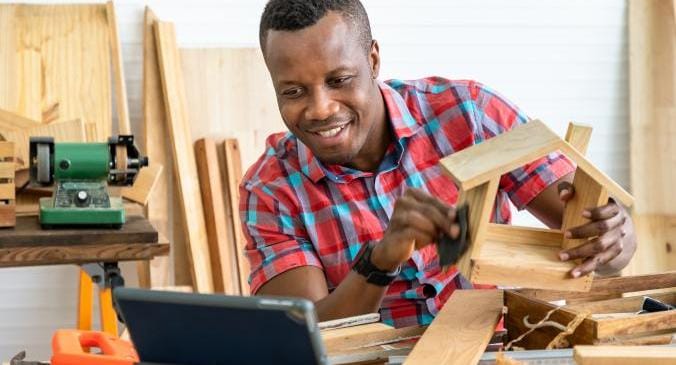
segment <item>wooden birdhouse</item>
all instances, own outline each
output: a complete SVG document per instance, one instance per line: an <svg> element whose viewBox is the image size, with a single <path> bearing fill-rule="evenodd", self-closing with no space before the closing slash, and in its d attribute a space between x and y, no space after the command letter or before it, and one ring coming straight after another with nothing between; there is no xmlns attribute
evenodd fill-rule
<svg viewBox="0 0 676 365"><path fill-rule="evenodd" d="M560 261L558 254L561 249L573 247L583 244L584 240L565 239L563 233L566 229L584 224L586 220L581 214L585 208L606 204L610 195L626 206L631 206L633 202L632 196L592 164L584 155L591 133L591 127L570 124L565 141L539 120L533 120L514 129L442 159L440 163L460 189L459 201L469 204L468 231L469 248L457 263L458 270L474 283L542 289L550 289L574 291L590 291L592 274L576 278L571 277L569 273L578 263ZM577 165L574 180L575 196L565 207L562 229L542 229L489 223L500 177L504 174L555 151L560 151Z"/></svg>

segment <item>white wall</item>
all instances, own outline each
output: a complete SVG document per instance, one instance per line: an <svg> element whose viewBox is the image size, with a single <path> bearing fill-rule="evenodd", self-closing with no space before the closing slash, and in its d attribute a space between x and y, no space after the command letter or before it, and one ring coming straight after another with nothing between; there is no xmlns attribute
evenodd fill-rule
<svg viewBox="0 0 676 365"><path fill-rule="evenodd" d="M626 186L628 182L627 38L626 3L619 0L515 0L508 2L497 0L462 1L458 0L364 0L371 18L374 36L379 40L382 54L382 78L413 78L428 75L476 79L491 86L522 107L531 116L541 118L562 135L569 120L592 124L595 128L589 151L590 158L612 177ZM123 50L131 116L135 127L139 126L141 99L141 24L145 5L149 4L161 19L175 21L180 45L187 47L244 47L257 46L258 19L266 1L261 0L165 0L161 1L117 0L116 5ZM77 270L73 267L45 267L0 270L0 360L5 360L20 350L27 349L33 359L47 359L50 353L49 342L54 328L75 326ZM127 271L129 279L134 277L133 266ZM530 220L519 216L519 223Z"/></svg>

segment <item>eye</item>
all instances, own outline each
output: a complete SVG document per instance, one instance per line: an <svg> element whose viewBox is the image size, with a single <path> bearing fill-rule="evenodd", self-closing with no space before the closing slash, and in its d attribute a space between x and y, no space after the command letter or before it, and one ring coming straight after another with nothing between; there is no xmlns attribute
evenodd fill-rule
<svg viewBox="0 0 676 365"><path fill-rule="evenodd" d="M329 82L329 85L333 87L339 87L349 82L353 77L354 76L342 76L331 79Z"/></svg>
<svg viewBox="0 0 676 365"><path fill-rule="evenodd" d="M303 91L301 87L296 87L294 88L287 89L283 91L282 92L282 96L293 99L301 96Z"/></svg>

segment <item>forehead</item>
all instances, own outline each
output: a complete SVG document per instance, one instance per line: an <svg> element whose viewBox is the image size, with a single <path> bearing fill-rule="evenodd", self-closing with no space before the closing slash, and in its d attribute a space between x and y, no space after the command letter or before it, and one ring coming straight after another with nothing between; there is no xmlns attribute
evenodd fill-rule
<svg viewBox="0 0 676 365"><path fill-rule="evenodd" d="M265 46L265 56L273 81L290 78L296 79L315 74L325 73L340 68L350 68L355 67L361 62L365 62L366 58L358 36L353 24L342 17L339 13L330 12L312 26L296 31L287 31L269 30Z"/></svg>

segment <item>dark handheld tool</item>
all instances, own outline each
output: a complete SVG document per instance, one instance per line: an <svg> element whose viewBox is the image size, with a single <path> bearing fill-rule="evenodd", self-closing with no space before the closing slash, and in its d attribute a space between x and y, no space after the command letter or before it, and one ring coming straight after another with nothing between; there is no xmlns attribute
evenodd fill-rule
<svg viewBox="0 0 676 365"><path fill-rule="evenodd" d="M671 305L650 297L646 296L645 295L641 310L637 313L641 314L646 313L652 313L656 312L667 311L676 309L675 307Z"/></svg>
<svg viewBox="0 0 676 365"><path fill-rule="evenodd" d="M460 227L460 233L457 238L454 239L445 234L440 237L438 241L438 252L440 267L446 267L455 264L459 259L468 249L468 213L469 209L467 204L462 204L457 209L456 214L456 218Z"/></svg>

